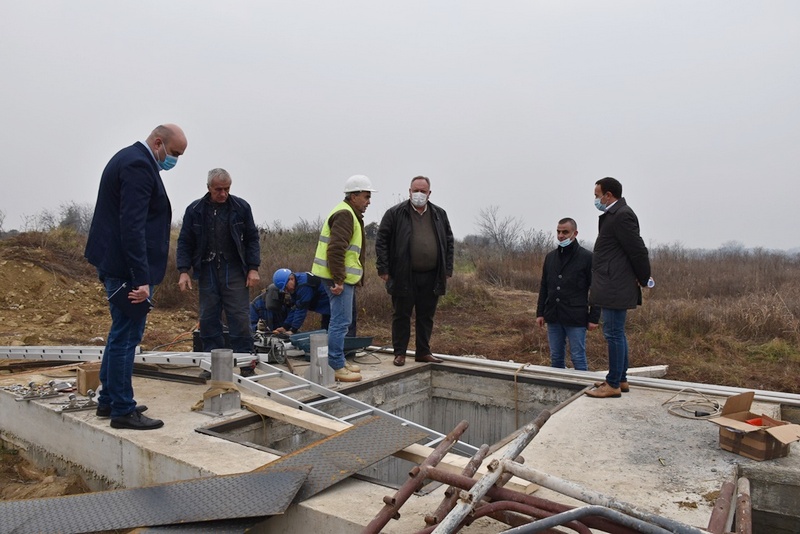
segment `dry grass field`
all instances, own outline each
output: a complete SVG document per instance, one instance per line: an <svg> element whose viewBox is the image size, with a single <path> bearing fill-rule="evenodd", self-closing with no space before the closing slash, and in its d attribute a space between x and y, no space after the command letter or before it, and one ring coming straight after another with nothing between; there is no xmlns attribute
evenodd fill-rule
<svg viewBox="0 0 800 534"><path fill-rule="evenodd" d="M667 364L671 379L800 393L800 257L734 248L704 252L688 251L676 246L651 250L655 289L645 291L644 305L629 314L629 341L632 366ZM46 232L27 232L0 241L0 280L5 290L0 299L0 344L89 344L106 335L109 321L101 286L81 255L86 238L69 230L57 229ZM441 299L433 341L434 352L457 355L476 354L490 358L548 365L549 357L545 331L535 326L535 308L542 261L547 250L501 252L485 245L457 243L456 275L450 281L448 294ZM179 292L173 254L166 281L155 291L156 310L151 314L143 344L146 350L186 338L196 323L197 294ZM262 233L262 283L266 286L276 268L287 267L297 271L309 269L317 237L316 223L302 223L292 229L265 229ZM375 345L389 345L390 300L374 268L374 252L370 245L365 286L358 289L359 335L373 336ZM605 344L600 330L589 333L587 343L590 368L597 371L606 367ZM190 342L172 344L170 350L190 350ZM315 315L311 313L306 329L314 328Z"/></svg>

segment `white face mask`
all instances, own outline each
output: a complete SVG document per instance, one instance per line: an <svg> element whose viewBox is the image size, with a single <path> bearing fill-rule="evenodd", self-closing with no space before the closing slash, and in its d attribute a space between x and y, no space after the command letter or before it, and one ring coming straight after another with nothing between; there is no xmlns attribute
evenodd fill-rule
<svg viewBox="0 0 800 534"><path fill-rule="evenodd" d="M427 202L428 194L421 192L413 192L411 195L411 202L414 207L419 208L423 207Z"/></svg>

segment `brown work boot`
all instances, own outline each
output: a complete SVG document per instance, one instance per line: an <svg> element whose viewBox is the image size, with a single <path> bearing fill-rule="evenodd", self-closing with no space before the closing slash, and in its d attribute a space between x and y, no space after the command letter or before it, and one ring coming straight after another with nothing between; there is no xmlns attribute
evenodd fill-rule
<svg viewBox="0 0 800 534"><path fill-rule="evenodd" d="M626 381L622 381L624 382L620 382L620 389L622 393L626 393L630 391L628 382ZM594 383L594 387L599 387L606 383L605 381L600 381L602 382L596 382Z"/></svg>
<svg viewBox="0 0 800 534"><path fill-rule="evenodd" d="M342 367L342 368L335 370L334 376L336 381L341 382L358 382L362 380L361 374L350 371L347 367Z"/></svg>
<svg viewBox="0 0 800 534"><path fill-rule="evenodd" d="M613 388L609 385L603 381L602 385L593 389L586 391L586 395L596 398L617 398L621 397L621 392L620 388Z"/></svg>
<svg viewBox="0 0 800 534"><path fill-rule="evenodd" d="M354 373L360 373L361 369L359 365L354 363L348 362L350 361L345 360L345 368Z"/></svg>

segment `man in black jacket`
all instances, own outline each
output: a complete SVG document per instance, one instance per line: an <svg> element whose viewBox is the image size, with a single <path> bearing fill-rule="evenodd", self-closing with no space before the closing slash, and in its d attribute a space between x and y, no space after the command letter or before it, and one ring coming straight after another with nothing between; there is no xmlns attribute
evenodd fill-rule
<svg viewBox="0 0 800 534"><path fill-rule="evenodd" d="M445 294L447 280L453 273L454 240L446 211L428 201L431 193L429 178L419 175L412 179L409 191L409 200L400 203L386 211L379 227L376 242L376 264L379 276L385 281L387 291L393 299L392 337L395 366L405 365L405 358L410 338L410 322L412 311L416 310L415 340L415 362L442 362L431 354L430 344L438 298Z"/></svg>
<svg viewBox="0 0 800 534"><path fill-rule="evenodd" d="M598 325L601 310L597 307L590 307L588 303L588 294L591 281L592 253L580 246L576 238L578 234L577 224L573 218L563 218L558 222L557 231L558 247L546 256L543 268L537 307L537 324L542 327L547 323L548 337L552 367L565 368L565 356L567 340L569 340L570 359L576 370L588 370L585 347L586 329L594 330Z"/></svg>
<svg viewBox="0 0 800 534"><path fill-rule="evenodd" d="M228 171L218 168L209 171L207 183L208 193L187 207L178 240L177 253L177 266L180 273L178 284L182 292L193 287L188 271L192 269L194 277L199 280L200 333L204 352L226 347L221 317L224 308L229 331L231 349L236 353L252 353L253 343L249 321L249 288L257 285L259 280L260 251L259 234L254 222L250 205L244 200L229 193L232 181ZM254 372L250 366L241 368L242 376L252 376Z"/></svg>
<svg viewBox="0 0 800 534"><path fill-rule="evenodd" d="M605 177L595 183L595 206L604 213L599 217L599 232L594 248L592 267L592 282L590 290L590 304L602 307L603 331L608 346L609 368L605 381L595 384L595 388L586 393L590 396L600 398L621 396L621 392L628 391L627 373L628 365L628 346L625 331L625 323L628 310L636 308L642 301L641 287L646 287L651 274L648 251L640 235L638 218L622 196L622 184L614 178Z"/></svg>

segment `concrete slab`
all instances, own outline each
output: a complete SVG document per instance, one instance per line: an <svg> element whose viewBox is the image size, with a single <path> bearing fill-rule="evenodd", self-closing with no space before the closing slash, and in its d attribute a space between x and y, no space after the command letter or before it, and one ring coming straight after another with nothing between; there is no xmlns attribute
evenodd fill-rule
<svg viewBox="0 0 800 534"><path fill-rule="evenodd" d="M670 518L701 528L706 527L715 494L737 464L800 474L800 449L796 445L788 457L760 463L718 449L718 428L709 422L686 419L670 415L662 404L676 393L672 391L635 387L618 399L593 399L582 396L554 414L523 454L527 465ZM148 415L165 420L165 427L150 432L111 429L107 419L99 419L90 411L62 415L47 401L15 402L13 394L0 390L0 436L53 463L82 468L82 473L95 477L95 487L135 487L198 477L251 471L276 459L276 455L196 432L196 428L242 416L211 417L189 410L201 397L207 386L179 384L150 379L134 378L137 402L149 405ZM309 526L324 521L326 533L352 533L367 524L383 507L382 497L395 493L393 489L350 478L289 509L285 515L267 520L264 531L309 532ZM401 510L400 521L391 521L384 531L388 533L410 533L425 527L423 516L437 508L445 488L441 487L429 495L412 497ZM393 367L390 354L361 358L376 365L361 364L365 379L391 380L394 375L428 364L416 364L411 357L403 368ZM497 532L502 526L490 520L480 520L462 532L472 533ZM0 378L0 385L49 380L53 377L29 373L24 377ZM537 496L576 504L548 490L539 489ZM776 404L758 403L753 410L776 415ZM295 363L299 375L305 362Z"/></svg>

